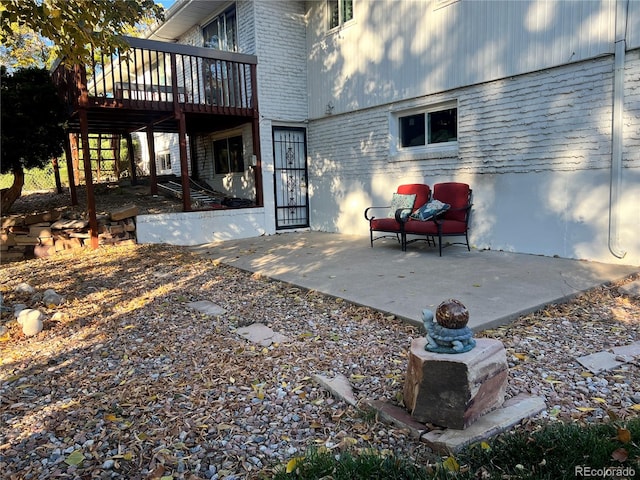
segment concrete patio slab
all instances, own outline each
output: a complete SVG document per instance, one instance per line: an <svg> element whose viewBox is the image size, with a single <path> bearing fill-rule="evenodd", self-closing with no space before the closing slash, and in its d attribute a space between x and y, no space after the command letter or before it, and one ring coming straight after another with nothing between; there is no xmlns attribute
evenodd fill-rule
<svg viewBox="0 0 640 480"><path fill-rule="evenodd" d="M507 323L521 315L537 310L548 304L566 301L579 293L603 284L622 279L640 271L640 267L619 265L496 251L471 251L459 246L444 248L442 257L438 257L438 249L419 243L410 245L407 252L402 252L398 243L392 239L378 240L372 249L367 237L317 232L297 232L239 240L234 240L191 247L192 251L235 267L380 310L421 326L422 309L435 309L444 299L455 298L463 302L470 312L469 327L477 331Z"/></svg>

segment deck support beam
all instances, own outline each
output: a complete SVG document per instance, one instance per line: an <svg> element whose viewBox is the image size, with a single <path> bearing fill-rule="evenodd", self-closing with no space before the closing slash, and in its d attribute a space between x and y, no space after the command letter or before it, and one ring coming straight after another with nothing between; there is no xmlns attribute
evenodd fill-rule
<svg viewBox="0 0 640 480"><path fill-rule="evenodd" d="M91 157L89 141L89 124L87 108L89 104L88 97L86 75L86 69L77 65L74 68L77 91L79 92L78 105L78 113L80 132L82 143L83 159L87 200L87 206L89 219L90 239L91 248L95 250L99 246L98 235L98 229L95 198L91 164Z"/></svg>
<svg viewBox="0 0 640 480"><path fill-rule="evenodd" d="M137 176L135 160L135 156L133 140L131 133L127 133L125 136L126 140L128 155L128 159L131 171L131 185L136 187L137 183Z"/></svg>
<svg viewBox="0 0 640 480"><path fill-rule="evenodd" d="M179 148L180 154L181 176L183 207L183 211L191 211L190 189L189 178L187 155L186 126L186 120L184 112L179 112Z"/></svg>
<svg viewBox="0 0 640 480"><path fill-rule="evenodd" d="M71 199L71 204L74 206L78 205L77 193L75 177L75 167L73 159L73 153L71 141L72 137L75 139L74 134L68 133L65 138L65 141L63 146L66 160L69 186L69 190ZM76 146L77 149L77 143Z"/></svg>
<svg viewBox="0 0 640 480"><path fill-rule="evenodd" d="M89 220L90 235L91 249L98 249L98 229L94 188L92 175L89 139L88 122L87 109L81 108L78 113L79 113L84 168L87 200L87 205Z"/></svg>
<svg viewBox="0 0 640 480"><path fill-rule="evenodd" d="M153 130L153 126L149 125L146 129L147 142L149 155L149 163L150 185L150 192L153 196L158 194L158 188L157 184L155 143L154 135Z"/></svg>

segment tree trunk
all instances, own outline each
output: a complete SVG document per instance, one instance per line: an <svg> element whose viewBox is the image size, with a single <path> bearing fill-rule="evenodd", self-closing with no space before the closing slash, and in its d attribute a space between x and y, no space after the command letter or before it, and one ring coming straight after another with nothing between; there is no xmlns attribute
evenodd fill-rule
<svg viewBox="0 0 640 480"><path fill-rule="evenodd" d="M11 207L15 202L21 196L24 183L24 172L21 168L13 172L14 180L11 187L0 190L0 213L4 215L8 214Z"/></svg>

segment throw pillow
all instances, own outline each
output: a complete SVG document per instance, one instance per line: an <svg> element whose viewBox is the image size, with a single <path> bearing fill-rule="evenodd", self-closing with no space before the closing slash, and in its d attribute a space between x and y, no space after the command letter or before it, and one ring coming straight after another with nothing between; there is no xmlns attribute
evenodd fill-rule
<svg viewBox="0 0 640 480"><path fill-rule="evenodd" d="M419 208L416 212L411 215L411 218L422 221L428 220L446 211L450 208L450 205L436 200L431 200L424 205Z"/></svg>
<svg viewBox="0 0 640 480"><path fill-rule="evenodd" d="M401 214L402 219L407 219L412 212L415 201L416 195L414 194L402 194L394 193L392 199L391 206L387 216L390 218L395 218L396 211L399 209L405 209Z"/></svg>

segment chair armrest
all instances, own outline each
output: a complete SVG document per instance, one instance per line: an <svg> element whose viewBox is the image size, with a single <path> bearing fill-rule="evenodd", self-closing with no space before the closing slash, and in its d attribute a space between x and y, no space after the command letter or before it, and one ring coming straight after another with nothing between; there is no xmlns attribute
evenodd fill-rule
<svg viewBox="0 0 640 480"><path fill-rule="evenodd" d="M366 220L370 221L377 217L374 216L372 216L370 217L368 216L370 211L376 209L388 209L391 207L389 206L372 206L367 208L366 208L364 212L364 216Z"/></svg>
<svg viewBox="0 0 640 480"><path fill-rule="evenodd" d="M400 208L396 210L395 215L395 219L398 223L403 224L407 222L413 209L411 208ZM402 212L404 211L408 211L408 215L404 218L402 218Z"/></svg>

